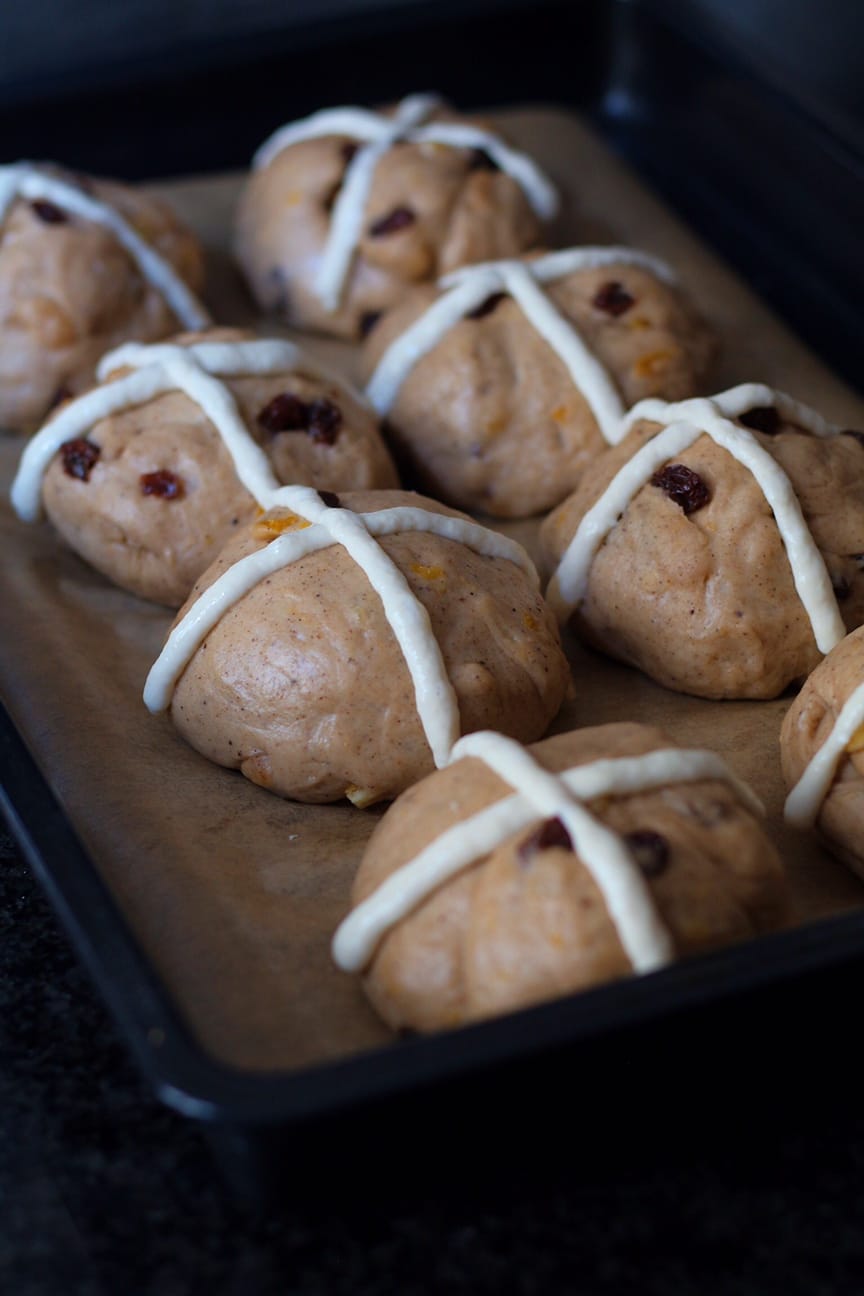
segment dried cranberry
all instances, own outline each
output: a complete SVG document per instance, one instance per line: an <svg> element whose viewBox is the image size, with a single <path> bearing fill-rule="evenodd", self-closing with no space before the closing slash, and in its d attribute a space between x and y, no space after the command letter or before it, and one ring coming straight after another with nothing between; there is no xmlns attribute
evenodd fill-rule
<svg viewBox="0 0 864 1296"><path fill-rule="evenodd" d="M326 490L320 490L317 492L322 502L329 508L339 508L343 507L339 496L334 492Z"/></svg>
<svg viewBox="0 0 864 1296"><path fill-rule="evenodd" d="M535 853L551 848L556 847L572 851L572 843L569 833L560 818L554 817L543 821L534 832L521 843L518 849L518 858L523 863L527 863Z"/></svg>
<svg viewBox="0 0 864 1296"><path fill-rule="evenodd" d="M85 482L89 481L90 474L101 453L100 447L92 442L84 438L76 438L64 443L60 447L64 471L67 475Z"/></svg>
<svg viewBox="0 0 864 1296"><path fill-rule="evenodd" d="M639 868L646 877L652 878L661 874L668 867L669 857L669 846L667 841L662 835L650 830L638 830L625 835L624 841Z"/></svg>
<svg viewBox="0 0 864 1296"><path fill-rule="evenodd" d="M501 169L488 152L481 148L477 148L471 151L468 167L469 171L485 170L486 171L496 172Z"/></svg>
<svg viewBox="0 0 864 1296"><path fill-rule="evenodd" d="M185 495L185 487L183 479L166 469L161 469L140 476L141 493L146 496L154 496L168 500L182 499Z"/></svg>
<svg viewBox="0 0 864 1296"><path fill-rule="evenodd" d="M851 437L855 439L864 447L864 432L852 429L844 429L840 434Z"/></svg>
<svg viewBox="0 0 864 1296"><path fill-rule="evenodd" d="M651 485L659 488L688 515L705 506L710 501L710 491L701 476L682 464L668 465L654 474L651 479Z"/></svg>
<svg viewBox="0 0 864 1296"><path fill-rule="evenodd" d="M307 408L307 432L313 441L330 446L336 443L342 421L342 416L340 408L332 402L326 399L318 399L311 402Z"/></svg>
<svg viewBox="0 0 864 1296"><path fill-rule="evenodd" d="M493 312L504 298L508 295L502 291L491 295L488 297L472 311L467 314L466 318L476 320L483 318Z"/></svg>
<svg viewBox="0 0 864 1296"><path fill-rule="evenodd" d="M64 210L48 200L38 199L31 202L31 208L41 221L50 224L58 224L67 222L69 218Z"/></svg>
<svg viewBox="0 0 864 1296"><path fill-rule="evenodd" d="M359 330L361 337L366 338L375 326L380 318L383 312L379 311L367 311L361 315L359 323Z"/></svg>
<svg viewBox="0 0 864 1296"><path fill-rule="evenodd" d="M740 415L738 421L747 427L767 435L776 435L780 429L781 421L778 412L772 405L763 407L756 407Z"/></svg>
<svg viewBox="0 0 864 1296"><path fill-rule="evenodd" d="M402 230L416 222L416 214L409 207L397 207L386 216L382 217L370 226L368 232L371 237L376 238L389 235Z"/></svg>
<svg viewBox="0 0 864 1296"><path fill-rule="evenodd" d="M285 431L305 430L308 424L308 408L305 402L291 392L283 392L275 397L258 412L257 421L263 429L273 434Z"/></svg>
<svg viewBox="0 0 864 1296"><path fill-rule="evenodd" d="M66 384L61 384L55 391L53 395L48 410L52 410L65 401L69 400L73 394L70 388Z"/></svg>
<svg viewBox="0 0 864 1296"><path fill-rule="evenodd" d="M609 281L600 287L594 297L592 303L595 308L617 318L623 314L635 304L635 299L619 281Z"/></svg>

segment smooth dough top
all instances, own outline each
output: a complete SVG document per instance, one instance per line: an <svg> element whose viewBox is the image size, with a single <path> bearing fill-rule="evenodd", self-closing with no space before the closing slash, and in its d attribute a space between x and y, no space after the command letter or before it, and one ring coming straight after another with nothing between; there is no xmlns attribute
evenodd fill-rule
<svg viewBox="0 0 864 1296"><path fill-rule="evenodd" d="M770 506L751 472L704 434L674 460L699 478L708 492L707 502L689 513L663 488L648 481L636 494L599 549L591 564L586 597L572 621L585 640L612 656L636 666L666 687L708 698L771 698L814 668L821 659L808 616L796 592L789 560ZM833 583L842 618L849 629L864 621L864 579L859 558L864 549L864 448L855 435L812 436L785 422L771 434L749 429L787 474ZM545 565L553 571L583 517L621 467L657 432L657 424L642 422L590 466L575 493L552 513L540 530Z"/></svg>
<svg viewBox="0 0 864 1296"><path fill-rule="evenodd" d="M394 446L420 487L454 505L502 517L523 517L550 509L574 489L588 464L607 446L594 415L559 358L511 297L491 298L483 314L461 320L409 372L388 415L388 430ZM716 353L715 337L678 289L635 264L580 270L541 286L546 294L608 371L626 407L649 395L675 401L705 389ZM364 372L371 375L388 346L436 300L435 287L417 289L378 322L368 337L363 356Z"/></svg>
<svg viewBox="0 0 864 1296"><path fill-rule="evenodd" d="M366 207L364 226L338 310L326 310L315 291L315 279L330 226L330 212L357 144L346 137L330 136L298 142L278 153L270 163L251 174L239 206L236 251L260 306L300 328L358 339L372 317L394 305L411 285L432 280L464 264L512 256L537 244L542 228L521 188L508 174L490 167L488 158L472 151L433 143L399 143L383 155L377 164ZM440 108L430 120L463 121L461 116Z"/></svg>
<svg viewBox="0 0 864 1296"><path fill-rule="evenodd" d="M332 545L275 572L228 609L198 649L178 681L170 710L174 723L191 744L215 762L242 770L250 779L282 795L315 803L349 796L359 805L394 796L433 769L432 755L419 718L411 676L379 598L364 573L340 545ZM428 616L458 702L462 732L492 727L527 742L543 734L563 701L571 679L553 616L527 576L507 559L483 557L464 544L434 534L406 531L380 538L381 547L397 565ZM242 529L197 584L186 608L232 564L267 544L291 518L277 510ZM338 499L357 512L407 505L453 516L451 510L407 492L351 492Z"/></svg>
<svg viewBox="0 0 864 1296"><path fill-rule="evenodd" d="M49 518L69 545L112 581L142 597L177 608L232 534L256 512L255 500L239 481L229 452L205 412L182 391L168 391L143 404L115 414L97 422L87 441L99 454L84 473L60 451L44 475L43 502ZM221 378L234 398L249 433L265 449L278 479L285 484L303 484L330 490L391 488L397 484L395 469L379 435L375 415L341 384L318 376L312 363L306 371L301 362L290 372ZM239 330L215 329L203 334L182 334L177 341L241 341L253 335ZM161 474L165 487L162 491L152 474Z"/></svg>
<svg viewBox="0 0 864 1296"><path fill-rule="evenodd" d="M56 401L86 389L93 381L96 364L103 353L126 340L155 341L177 330L178 322L161 293L143 277L133 259L109 229L47 204L32 203L19 198L14 201L4 221L0 246L0 427L27 430L37 425ZM201 290L204 279L204 257L198 241L165 204L142 191L104 180L75 176L74 184L116 209L135 230L172 265L195 293Z"/></svg>
<svg viewBox="0 0 864 1296"><path fill-rule="evenodd" d="M545 844L538 820L446 884L384 937L366 974L365 987L375 1007L392 1027L430 1030L458 1025L628 975L630 966L595 882L574 852L548 838ZM587 803L587 808L616 833L642 835L638 852L655 901L679 956L729 943L777 925L784 913L784 883L780 861L755 819L726 782L706 780ZM386 814L370 839L351 897L356 905L437 836L512 790L479 759L467 758L437 772L404 794ZM544 767L555 772L603 758L637 755L673 745L659 729L625 723L559 734L530 749Z"/></svg>
<svg viewBox="0 0 864 1296"><path fill-rule="evenodd" d="M780 735L780 755L787 788L795 786L810 762L832 733L838 718L851 694L864 683L864 627L859 627L842 640L812 672L786 714ZM864 878L864 744L860 730L842 753L827 794L818 812L818 825L834 851Z"/></svg>

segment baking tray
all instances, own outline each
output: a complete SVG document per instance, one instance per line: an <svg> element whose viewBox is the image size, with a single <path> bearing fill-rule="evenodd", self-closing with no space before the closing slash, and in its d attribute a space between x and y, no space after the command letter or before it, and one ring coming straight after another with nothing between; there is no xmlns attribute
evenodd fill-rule
<svg viewBox="0 0 864 1296"><path fill-rule="evenodd" d="M546 1113L560 1110L575 1070L582 1098L609 1096L618 1077L641 1063L641 1094L663 1111L662 1092L687 1043L689 1075L715 1087L725 1073L723 1045L733 1036L763 1060L768 1040L776 1062L805 1029L809 1040L821 1039L835 1019L838 986L860 985L864 931L861 888L847 874L825 861L829 885L814 880L812 851L804 850L795 885L800 904L814 915L850 912L663 971L432 1039L389 1040L383 1031L345 1042L332 1057L299 1056L290 1069L265 1054L234 1057L219 1036L221 1013L233 1010L221 990L196 1018L176 991L177 968L153 966L154 920L141 924L140 898L160 883L143 865L167 843L153 840L154 821L170 802L170 777L151 778L166 750L201 781L201 795L224 805L253 797L286 828L297 811L207 765L146 716L117 726L124 702L141 684L135 676L157 647L166 618L102 584L42 531L28 533L20 560L3 568L6 657L20 656L21 609L26 606L27 636L53 647L47 686L37 693L20 658L5 675L4 690L15 724L5 717L0 739L5 806L13 827L156 1090L171 1105L206 1124L236 1183L261 1184L308 1148L310 1164L320 1157L322 1125L356 1151L383 1134L398 1148L400 1128L427 1135L427 1156L440 1146L440 1130L458 1101L461 1129L493 1129L511 1095L542 1089ZM829 374L618 166L579 123L561 112L537 111L503 115L509 133L549 160L560 176L563 156L572 182L591 176L592 196L583 200L579 232L596 237L604 223L613 235L668 254L691 283L710 293L714 322L732 343L725 362L739 379L743 346L755 376L789 386L843 422L861 421L861 404ZM173 183L164 190L193 219L216 252L217 299L233 301L232 318L247 310L220 246L236 181L230 178ZM604 714L581 712L580 723L668 712L672 698L636 675L581 654L578 673L587 682L599 671L615 687L590 691ZM761 744L746 741L754 708L726 703L718 712L714 745L727 751L741 772L763 782L765 759ZM322 859L343 852L327 902L336 917L344 910L351 853L358 850L357 813L337 806L326 811L328 827L319 840ZM71 700L60 685L67 657L63 615L93 616L82 647L99 666L89 679L67 681L77 702L91 707L93 726L68 725ZM137 877L114 873L93 824L94 806L143 866ZM128 818L129 794L112 791L113 741L133 750L122 775L140 785L141 815ZM106 614L139 655L136 666L100 633ZM779 794L776 763L763 790L776 818ZM678 730L698 722L697 713L675 702ZM756 708L778 726L783 701ZM747 338L741 338L741 302L746 302ZM358 994L351 1009L369 1026ZM120 908L137 923L134 935ZM213 825L224 834L225 814ZM155 908L170 919L171 905Z"/></svg>

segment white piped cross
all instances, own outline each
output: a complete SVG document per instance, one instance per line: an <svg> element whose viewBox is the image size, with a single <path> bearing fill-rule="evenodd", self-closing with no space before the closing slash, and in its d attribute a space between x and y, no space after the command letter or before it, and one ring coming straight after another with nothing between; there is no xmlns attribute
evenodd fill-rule
<svg viewBox="0 0 864 1296"><path fill-rule="evenodd" d="M455 745L449 763L476 755L517 791L444 831L411 860L395 871L342 922L331 946L336 963L345 971L361 971L369 962L385 933L419 906L427 896L540 816L561 818L576 851L600 889L623 946L635 970L643 973L666 964L673 954L671 939L657 912L649 887L623 840L592 816L581 803L595 798L640 793L676 783L720 778L730 784L751 812L764 813L761 803L716 754L709 751L665 749L638 756L600 760L556 774L549 773L524 747L502 735L488 731L465 736Z"/></svg>
<svg viewBox="0 0 864 1296"><path fill-rule="evenodd" d="M823 804L830 790L840 764L864 722L864 683L860 683L850 694L836 718L831 732L815 753L787 797L784 807L784 820L801 829L812 827L819 815Z"/></svg>
<svg viewBox="0 0 864 1296"><path fill-rule="evenodd" d="M267 576L316 551L339 544L361 568L381 600L386 615L413 681L418 714L437 767L445 763L461 731L458 701L426 610L397 565L377 542L376 538L410 530L429 533L468 545L479 555L510 560L526 574L534 588L540 587L536 571L521 545L468 520L406 505L358 515L347 509L327 507L313 488L289 485L274 493L269 505L285 507L312 525L297 532L284 533L262 549L244 557L222 574L199 598L172 631L146 682L144 702L154 712L169 706L174 686L198 647L228 609Z"/></svg>
<svg viewBox="0 0 864 1296"><path fill-rule="evenodd" d="M195 401L217 429L233 460L237 476L263 510L284 506L312 525L295 534L286 534L232 566L199 598L172 631L145 684L145 702L152 711L168 706L175 683L195 651L226 610L267 575L319 549L341 544L362 569L379 596L413 680L418 712L436 764L444 763L459 733L459 707L428 614L399 569L374 538L408 530L431 533L469 545L479 555L507 559L522 569L536 589L540 587L536 570L520 545L469 520L404 505L367 514L328 508L312 487L280 485L263 450L250 435L229 388L216 377L282 372L308 360L294 343L274 338L237 342L200 342L187 346L126 344L104 357L99 366L100 379L123 367L133 367L133 372L81 396L57 413L25 448L11 492L13 506L22 520L35 521L39 514L43 472L64 442L92 431L94 425L111 414L141 404L166 391L179 390Z"/></svg>
<svg viewBox="0 0 864 1296"><path fill-rule="evenodd" d="M306 119L281 127L260 146L253 158L254 169L268 165L283 149L302 141L326 136L343 135L364 142L346 166L343 181L332 211L329 234L315 282L316 293L327 310L337 310L351 261L361 237L365 209L378 161L396 142L436 143L464 149L481 149L520 186L538 217L551 220L558 207L558 196L550 181L529 157L504 145L493 133L469 125L446 123L423 124L442 103L437 95L412 95L401 101L392 117L359 108L347 107L319 111Z"/></svg>
<svg viewBox="0 0 864 1296"><path fill-rule="evenodd" d="M181 391L197 403L216 428L232 458L238 478L262 508L267 508L281 486L263 449L250 434L229 388L218 377L285 373L299 365L323 379L347 385L309 358L297 345L282 339L252 339L228 342L199 342L185 347L170 343L148 345L128 343L103 356L97 372L101 381L118 368L131 367L134 372L83 394L52 416L25 449L11 491L12 504L23 521L35 521L39 516L42 480L47 467L63 443L74 438L88 435L99 421L115 413L140 405L167 391Z"/></svg>
<svg viewBox="0 0 864 1296"><path fill-rule="evenodd" d="M211 323L210 316L170 263L138 234L125 218L112 206L94 198L69 182L47 174L29 163L21 162L0 167L0 228L17 196L30 201L46 200L60 208L110 230L133 259L145 280L158 290L184 329L194 330L205 328Z"/></svg>
<svg viewBox="0 0 864 1296"><path fill-rule="evenodd" d="M825 654L847 634L828 570L804 517L799 500L786 473L751 431L730 420L759 405L773 405L784 418L792 419L822 438L838 432L814 411L796 401L761 384L743 384L711 398L696 398L672 404L651 398L635 405L622 425L622 434L641 418L665 424L664 429L648 441L623 465L591 508L585 513L561 560L546 595L560 621L565 621L586 597L591 566L599 548L637 492L649 481L654 472L706 434L752 473L773 512L788 557L795 588L809 618L819 651Z"/></svg>
<svg viewBox="0 0 864 1296"><path fill-rule="evenodd" d="M657 258L627 247L585 247L562 250L531 260L506 260L463 267L439 281L445 292L388 347L381 359L367 387L367 395L380 415L390 410L407 375L418 361L438 344L448 331L493 295L503 291L518 303L528 320L563 362L575 386L582 392L607 443L616 441L625 409L610 374L585 343L573 323L565 318L539 286L578 271L616 265L635 265L668 282L673 278L670 268Z"/></svg>

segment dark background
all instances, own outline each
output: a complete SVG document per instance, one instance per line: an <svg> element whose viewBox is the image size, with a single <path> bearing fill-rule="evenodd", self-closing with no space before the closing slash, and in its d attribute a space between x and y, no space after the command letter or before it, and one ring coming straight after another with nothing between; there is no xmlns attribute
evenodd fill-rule
<svg viewBox="0 0 864 1296"><path fill-rule="evenodd" d="M541 1063L529 1094L510 1071L497 1077L493 1152L463 1117L457 1092L436 1115L444 1166L432 1169L410 1141L361 1162L323 1130L318 1143L297 1150L299 1178L317 1157L322 1190L252 1214L226 1191L199 1131L150 1097L16 849L3 837L0 846L0 1289L18 1296L217 1293L573 1292L580 1293L836 1293L862 1290L864 1257L861 1227L864 1121L859 1111L858 1017L864 972L853 964L838 978L705 1017L699 1031L682 1028L676 1052L618 1054L606 1101L580 1092L578 1057L563 1092L549 1069L542 1145L530 1147L545 1078ZM329 103L387 101L415 89L439 89L465 108L540 101L583 111L835 366L861 387L864 201L861 62L864 14L858 0L572 0L568 3L396 0L387 3L157 0L32 1L0 8L0 132L5 160L52 157L74 166L132 178L244 166L258 142L282 121ZM622 1103L652 1137L631 1145L620 1137ZM724 1062L713 1079L698 1062L712 1037Z"/></svg>
<svg viewBox="0 0 864 1296"><path fill-rule="evenodd" d="M584 111L647 176L853 384L862 385L860 303L864 296L862 165L864 157L864 7L856 0L466 0L93 0L23 0L0 6L0 134L5 160L52 157L74 167L131 179L244 167L258 143L279 124L329 103L391 101L419 88L439 90L465 109L537 101Z"/></svg>

